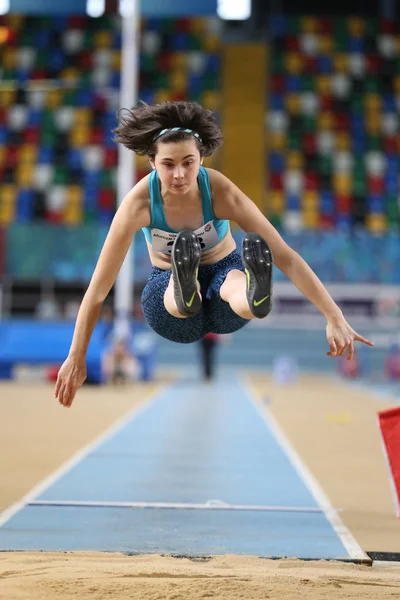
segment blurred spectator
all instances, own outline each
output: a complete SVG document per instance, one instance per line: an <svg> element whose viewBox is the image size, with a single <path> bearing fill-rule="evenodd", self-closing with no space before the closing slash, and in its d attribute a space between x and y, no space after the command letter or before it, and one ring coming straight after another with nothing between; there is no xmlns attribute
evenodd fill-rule
<svg viewBox="0 0 400 600"><path fill-rule="evenodd" d="M400 380L400 348L397 343L393 343L390 348L385 360L385 375L388 379L393 380Z"/></svg>
<svg viewBox="0 0 400 600"><path fill-rule="evenodd" d="M103 383L122 384L137 379L139 371L139 364L126 341L122 339L118 339L104 351L101 359L102 375L102 379Z"/></svg>

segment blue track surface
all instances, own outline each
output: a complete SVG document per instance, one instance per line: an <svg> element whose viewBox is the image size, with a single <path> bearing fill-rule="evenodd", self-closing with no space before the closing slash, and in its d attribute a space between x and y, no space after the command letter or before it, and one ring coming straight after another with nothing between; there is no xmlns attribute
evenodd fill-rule
<svg viewBox="0 0 400 600"><path fill-rule="evenodd" d="M180 381L161 393L149 407L94 450L36 499L13 516L0 528L0 550L86 550L167 553L181 555L244 554L260 556L296 556L300 558L350 558L347 550L313 497L277 441L250 401L247 390L238 379L200 386L196 381ZM79 506L80 502L105 502L188 503L188 508L124 508L116 506ZM246 510L214 510L190 507L191 504L204 504L216 501L230 505L246 505ZM293 508L293 510L251 510L254 505ZM54 502L55 506L39 505L41 501ZM67 506L57 506L58 501L67 502ZM295 510L313 508L314 512Z"/></svg>

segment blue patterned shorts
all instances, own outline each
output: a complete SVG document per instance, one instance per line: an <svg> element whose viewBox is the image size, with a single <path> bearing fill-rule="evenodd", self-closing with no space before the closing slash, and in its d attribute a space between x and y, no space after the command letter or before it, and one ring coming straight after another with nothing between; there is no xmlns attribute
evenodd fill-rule
<svg viewBox="0 0 400 600"><path fill-rule="evenodd" d="M220 288L229 271L236 269L243 272L244 268L242 264L240 255L236 250L215 264L199 267L198 278L201 287L202 303L202 309L195 317L185 318L177 318L169 314L164 305L164 295L170 280L171 270L164 270L153 267L141 298L144 317L151 328L161 336L169 340L180 343L193 343L203 338L205 334L212 332L222 334L235 332L247 324L249 320L242 318L231 309L229 304L220 298Z"/></svg>

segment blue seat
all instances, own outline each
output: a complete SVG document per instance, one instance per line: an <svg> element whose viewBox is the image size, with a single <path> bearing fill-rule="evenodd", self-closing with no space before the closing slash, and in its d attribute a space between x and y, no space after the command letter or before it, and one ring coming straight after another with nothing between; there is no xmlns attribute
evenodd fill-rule
<svg viewBox="0 0 400 600"><path fill-rule="evenodd" d="M28 222L32 220L34 211L34 202L33 191L25 188L21 188L18 193L16 205L16 221L23 222Z"/></svg>
<svg viewBox="0 0 400 600"><path fill-rule="evenodd" d="M294 210L299 211L301 208L301 200L300 196L294 194L290 194L287 196L286 207L287 205L287 210Z"/></svg>
<svg viewBox="0 0 400 600"><path fill-rule="evenodd" d="M286 92L300 92L302 89L302 85L303 79L302 81L301 75L287 75L286 79L285 80L285 88Z"/></svg>
<svg viewBox="0 0 400 600"><path fill-rule="evenodd" d="M271 93L270 96L270 109L273 110L284 110L285 106L284 105L284 97L280 94L275 93Z"/></svg>
<svg viewBox="0 0 400 600"><path fill-rule="evenodd" d="M382 196L375 194L369 194L367 197L367 201L368 209L370 213L379 214L383 214L384 210L384 199Z"/></svg>
<svg viewBox="0 0 400 600"><path fill-rule="evenodd" d="M348 51L352 53L364 53L365 51L365 43L364 38L361 37L351 36L348 39Z"/></svg>
<svg viewBox="0 0 400 600"><path fill-rule="evenodd" d="M30 109L28 113L27 125L30 126L38 126L41 124L42 112L41 110L37 109Z"/></svg>
<svg viewBox="0 0 400 600"><path fill-rule="evenodd" d="M335 207L335 198L333 192L322 190L320 198L320 206L321 214L328 216L332 215L334 211Z"/></svg>
<svg viewBox="0 0 400 600"><path fill-rule="evenodd" d="M283 154L278 152L271 152L269 156L269 167L271 171L278 172L283 172L285 167L285 158Z"/></svg>
<svg viewBox="0 0 400 600"><path fill-rule="evenodd" d="M69 166L75 169L80 169L82 165L82 163L81 150L76 148L69 148L67 157L67 161Z"/></svg>
<svg viewBox="0 0 400 600"><path fill-rule="evenodd" d="M331 57L326 55L322 55L318 57L317 62L317 70L323 74L329 74L333 72L333 62Z"/></svg>
<svg viewBox="0 0 400 600"><path fill-rule="evenodd" d="M272 37L280 37L286 34L287 28L287 18L283 15L273 15L270 20L270 33Z"/></svg>
<svg viewBox="0 0 400 600"><path fill-rule="evenodd" d="M51 164L53 163L54 155L54 151L52 147L48 146L41 146L40 148L39 146L38 158L37 160L38 164Z"/></svg>

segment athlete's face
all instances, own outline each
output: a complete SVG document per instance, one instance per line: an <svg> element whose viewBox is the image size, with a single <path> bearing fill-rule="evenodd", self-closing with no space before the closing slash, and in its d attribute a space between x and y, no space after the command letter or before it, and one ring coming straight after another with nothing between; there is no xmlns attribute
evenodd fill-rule
<svg viewBox="0 0 400 600"><path fill-rule="evenodd" d="M150 159L151 166L157 170L164 191L177 195L183 195L197 187L197 177L202 160L195 141L193 140L184 140L184 141L173 143L163 143L161 140L157 145L157 153L154 159Z"/></svg>

